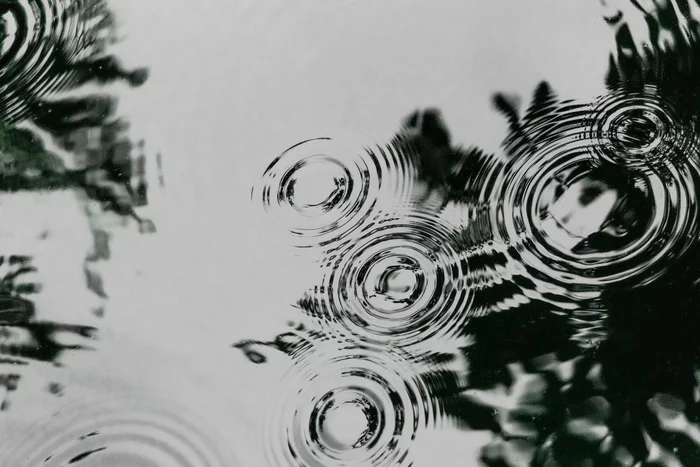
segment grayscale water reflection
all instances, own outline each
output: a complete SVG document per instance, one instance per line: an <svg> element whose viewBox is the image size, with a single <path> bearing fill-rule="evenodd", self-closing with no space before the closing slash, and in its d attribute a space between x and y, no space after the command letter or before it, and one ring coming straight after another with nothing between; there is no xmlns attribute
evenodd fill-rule
<svg viewBox="0 0 700 467"><path fill-rule="evenodd" d="M88 0L13 0L0 4L0 184L0 465L286 466L531 465L695 465L698 457L696 338L698 136L696 67L698 6L687 2L597 2L544 0L534 4L398 1L171 3Z"/></svg>

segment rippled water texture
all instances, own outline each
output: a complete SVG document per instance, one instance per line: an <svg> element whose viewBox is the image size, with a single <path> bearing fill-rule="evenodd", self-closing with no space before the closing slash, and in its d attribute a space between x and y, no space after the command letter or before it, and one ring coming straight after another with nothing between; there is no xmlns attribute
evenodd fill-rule
<svg viewBox="0 0 700 467"><path fill-rule="evenodd" d="M295 246L328 248L331 252L326 282L319 290L328 295L330 316L357 315L357 306L333 304L353 301L356 296L364 310L379 309L368 302L369 291L351 292L350 288L369 289L371 280L386 280L396 266L388 258L379 269L370 270L383 252L372 252L379 239L391 249L405 248L424 239L438 243L437 252L446 244L445 238L487 230L486 238L504 246L512 260L522 265L543 288L562 287L569 298L582 299L613 283L643 284L661 275L672 259L684 254L697 230L697 207L694 193L698 172L697 141L693 121L681 121L672 99L662 98L655 86L647 85L637 90L622 88L589 103L554 100L554 95L533 111L506 143L507 157L487 159L471 152L455 153L454 168L447 168L448 191L467 179L462 193L475 193L467 199L456 197L452 203L466 204L447 233L441 233L444 220L436 219L412 222L411 216L397 215L393 221L384 220L375 207L381 198L396 206L415 201L408 190L419 180L410 168L416 159L413 146L409 152L400 143L385 154L383 166L374 152L363 153L371 163L351 170L333 158L329 139L301 143L283 154L271 165L257 189L272 221L286 229ZM572 195L583 189L607 190L615 197L609 219L596 219L595 205L587 213L580 201L560 196L570 186ZM463 241L453 253L444 252L448 261L432 260L433 276L449 276L459 254L466 265L465 249L476 246ZM418 268L416 260L403 255L404 269ZM379 195L382 184L392 186L385 198ZM322 190L315 200L305 200L313 190ZM424 150L421 158L438 157ZM480 215L485 209L491 213L486 219ZM466 278L466 270L453 273ZM407 279L423 286L419 278ZM359 271L349 278L351 267ZM580 222L591 222L590 230Z"/></svg>
<svg viewBox="0 0 700 467"><path fill-rule="evenodd" d="M698 157L697 138L693 123L678 119L671 100L661 98L654 87L646 86L640 90L620 89L589 104L561 103L532 119L521 129L523 140L512 142L510 158L499 171L493 198L498 207L491 216L497 239L511 246L514 257L528 267L534 275L546 281L571 287L573 293L624 281L638 286L656 278L671 264L669 260L683 254L697 230L696 182L698 175ZM607 189L616 199L611 200L613 217L598 220L594 204L590 208L582 201L585 190L596 193ZM595 223L610 222L597 232ZM580 196L576 199L567 197L567 191Z"/></svg>
<svg viewBox="0 0 700 467"><path fill-rule="evenodd" d="M401 201L409 193L414 170L409 158L392 145L364 148L354 141L345 139L319 138L299 143L288 149L271 163L264 175L263 180L253 191L255 201L262 201L264 208L274 223L288 235L295 246L304 248L337 246L368 222L368 218L383 205Z"/></svg>
<svg viewBox="0 0 700 467"><path fill-rule="evenodd" d="M278 400L268 414L268 420L263 435L267 440L268 465L333 466L367 465L380 466L396 466L411 465L410 446L424 431L435 428L438 409L430 397L427 383L417 376L411 365L411 357L399 351L340 339L318 340L314 345L300 347L294 354L296 364L284 380Z"/></svg>
<svg viewBox="0 0 700 467"><path fill-rule="evenodd" d="M85 82L87 59L94 54L99 43L108 31L104 23L111 21L105 2L90 0L83 1L71 0L61 1L20 0L3 3L0 7L2 15L3 34L0 59L0 108L3 121L16 121L43 110L39 100L54 92L68 89Z"/></svg>
<svg viewBox="0 0 700 467"><path fill-rule="evenodd" d="M451 337L463 325L467 316L464 312L469 306L470 292L467 286L468 266L466 257L460 250L459 229L429 212L409 211L392 215L379 216L371 225L358 234L353 243L346 247L332 252L324 261L322 284L316 287L300 304L318 318L328 322L336 322L362 340L406 346L422 343L432 338L440 340Z"/></svg>
<svg viewBox="0 0 700 467"><path fill-rule="evenodd" d="M448 123L437 109L420 109L406 117L386 153L361 152L362 165L337 162L338 149L303 142L279 156L258 183L254 200L297 246L320 248L324 254L318 265L322 277L297 304L320 327L349 333L351 343L318 357L303 345L285 349L294 361L293 377L309 383L328 374L328 384L311 384L282 396L292 428L283 430L270 465L387 465L383 457L373 458L369 446L381 431L382 409L366 381L384 381L381 371L392 372L393 362L379 363L357 350L370 343L388 356L422 347L440 352L451 341L454 355L464 352L468 360L467 391L456 384L442 417L454 417L473 429L489 429L497 435L483 450L481 461L487 465L584 465L583 459L616 459L622 466L641 459L661 465L691 465L696 446L685 452L667 436L669 430L697 442L697 427L679 414L699 399L682 399L678 374L690 375L693 369L674 367L693 346L675 326L697 322L685 315L686 305L654 305L660 296L678 300L678 293L694 297L699 271L692 265L698 232L698 184L700 173L695 53L698 27L686 2L642 5L632 1L631 10L642 10L649 34L646 39L634 38L625 22L627 15L606 2L617 45L606 81L609 93L589 100L561 99L546 81L539 84L522 116L518 99L500 93L493 96L494 107L506 117L509 130L499 155L453 144ZM645 340L664 319L677 335L677 344L656 343ZM633 353L629 344L669 346L659 358ZM619 377L621 366L643 371L646 364L650 377ZM403 374L405 389L417 394L414 375ZM397 414L407 406L398 395L389 397ZM341 437L333 421L342 414L347 433ZM675 372L666 384L656 384L657 375ZM652 417L637 425L629 417Z"/></svg>
<svg viewBox="0 0 700 467"><path fill-rule="evenodd" d="M6 435L0 441L0 467L134 466L145 467L233 467L233 458L257 459L245 467L410 467L416 465L557 466L700 466L699 232L700 123L700 5L693 1L601 1L600 25L609 28L611 55L597 95L562 96L549 81L541 81L524 97L496 88L488 97L504 131L502 144L491 152L461 139L459 115L409 94L387 137L318 133L292 134L283 123L301 115L251 117L259 108L208 108L202 82L176 92L192 94L193 105L178 94L166 102L190 119L177 128L198 143L183 149L197 162L179 164L184 175L240 184L264 222L260 243L224 251L223 244L252 224L229 199L204 207L208 187L191 190L201 216L190 220L180 204L170 230L198 235L161 249L159 272L182 284L150 277L139 252L149 234L163 242L148 214L146 140L134 141L131 123L117 111L116 85L136 89L148 80L147 68L125 68L109 48L118 42L117 17L104 0L0 0L0 415ZM242 336L276 312L264 298L219 300L228 288L246 289L253 277L269 278L260 290L271 297L289 284L301 285L287 326L271 337ZM235 149L251 126L264 125L272 142L256 140L250 157L263 160L257 180L248 179L244 165L207 167L206 151L243 156ZM195 38L176 38L167 47L184 65L207 75L194 56L218 49L184 50ZM477 457L451 458L430 443L450 436L461 446L482 439ZM282 80L303 78L290 68L256 84L261 102ZM278 41L291 40L292 14L276 27L249 22ZM439 61L423 63L409 46L394 52L443 79ZM488 41L473 55L456 56L478 77ZM191 5L186 19L172 18L185 35L207 5ZM221 236L207 232L222 211L236 223ZM283 63L320 61L311 48L278 59ZM271 270L291 257L301 266L297 278ZM268 264L260 257L270 247L262 240L285 244ZM224 130L230 133L223 151L205 139ZM265 69L265 44L252 41L249 47ZM307 25L295 33L336 44ZM362 3L340 2L337 10L353 16ZM239 66L233 51L211 59ZM435 46L452 32L438 24ZM147 342L142 348L129 338L132 332ZM159 185L163 189L162 158L158 152ZM22 222L34 214L41 219L28 227ZM323 68L307 66L324 81ZM212 29L233 30L225 20ZM61 295L76 301L57 305Z"/></svg>
<svg viewBox="0 0 700 467"><path fill-rule="evenodd" d="M128 465L148 467L170 466L175 467L228 467L226 458L218 446L205 436L209 429L183 407L168 405L156 398L137 394L112 394L108 397L94 400L59 404L54 415L38 423L31 430L19 432L15 438L6 441L0 451L0 458L4 465L64 466L92 462L88 465Z"/></svg>

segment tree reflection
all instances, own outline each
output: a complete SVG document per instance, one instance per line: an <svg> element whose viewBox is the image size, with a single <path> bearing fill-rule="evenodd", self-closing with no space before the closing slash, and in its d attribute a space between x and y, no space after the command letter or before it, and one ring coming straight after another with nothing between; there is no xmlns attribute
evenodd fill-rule
<svg viewBox="0 0 700 467"><path fill-rule="evenodd" d="M119 115L115 86L138 87L147 82L149 70L143 67L129 68L108 51L110 45L118 41L116 18L105 0L78 0L66 2L49 2L56 19L53 23L43 24L44 17L37 16L35 28L29 28L28 13L37 15L45 5L29 0L30 9L24 11L21 2L0 2L0 65L3 69L0 85L4 87L0 100L0 191L81 189L90 197L103 203L105 209L136 218L143 233L156 230L148 219L141 219L133 208L139 201L129 173L118 173L126 163L120 157L128 140L124 134L114 140L100 135L97 141L88 142L87 134L96 130L107 135L125 122ZM0 258L0 363L17 370L26 365L41 362L57 365L66 351L89 350L97 331L94 327L44 319L33 298L41 289L41 284L31 280L35 269L31 256L9 255ZM9 391L16 390L20 370L0 376L0 386ZM109 258L109 245L105 238L100 237L95 252L100 260ZM18 59L18 53L24 46L28 54L38 54L40 64ZM79 337L78 344L64 344L65 334ZM70 22L75 28L58 27L60 22ZM9 406L6 397L1 408ZM26 69L27 63L36 67Z"/></svg>

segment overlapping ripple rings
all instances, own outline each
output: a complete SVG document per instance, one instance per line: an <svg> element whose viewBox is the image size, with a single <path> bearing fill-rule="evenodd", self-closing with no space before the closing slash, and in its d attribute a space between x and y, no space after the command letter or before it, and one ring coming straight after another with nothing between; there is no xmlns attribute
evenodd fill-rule
<svg viewBox="0 0 700 467"><path fill-rule="evenodd" d="M269 467L291 466L306 467L398 467L412 465L411 445L427 429L439 423L439 409L429 396L427 385L416 374L410 363L410 358L398 350L387 347L374 347L370 344L348 341L336 343L329 340L301 348L295 355L295 365L281 383L280 400L270 408L264 435L268 444L266 450Z"/></svg>
<svg viewBox="0 0 700 467"><path fill-rule="evenodd" d="M671 166L681 166L686 163L697 163L700 153L695 121L688 115L681 115L675 110L679 107L671 96L660 96L655 86L648 85L636 88L622 87L598 99L592 110L588 132L584 137L592 139L590 148L596 158L632 169L663 174Z"/></svg>
<svg viewBox="0 0 700 467"><path fill-rule="evenodd" d="M26 100L49 93L59 87L62 81L71 78L55 69L57 48L67 57L75 57L93 37L88 32L90 26L80 14L84 9L82 1L74 0L17 0L0 4L0 97L0 120L13 121L23 117Z"/></svg>
<svg viewBox="0 0 700 467"><path fill-rule="evenodd" d="M669 103L655 98L652 89L647 88L637 93L621 92L602 99L593 106L574 106L556 116L558 123L552 134L519 152L509 160L496 185L495 196L497 207L492 216L498 239L511 246L510 252L516 261L521 261L533 275L551 283L568 286L572 298L613 283L626 282L642 285L655 279L686 250L698 229L698 208L695 194L698 177L698 148L696 139L691 136L692 124L677 120L672 110L666 111ZM554 183L560 183L562 191L575 183L595 183L601 172L619 172L630 183L611 186L622 196L637 195L636 214L626 208L619 211L618 216L634 216L638 231L606 248L579 248L556 241L556 234L567 242L586 244L591 237L577 237L551 215ZM599 175L591 176L597 170Z"/></svg>
<svg viewBox="0 0 700 467"><path fill-rule="evenodd" d="M16 440L6 440L4 448L0 453L0 464L5 466L26 467L62 467L72 465L97 466L182 467L235 467L230 464L233 460L220 450L221 445L210 438L205 430L185 408L133 394L126 395L110 394L110 397L86 403L66 406L32 430L19 432Z"/></svg>
<svg viewBox="0 0 700 467"><path fill-rule="evenodd" d="M290 243L301 248L325 248L339 243L358 228L362 226L371 214L384 204L390 205L409 196L415 175L413 159L393 144L373 149L363 148L348 139L317 138L299 143L287 150L272 162L265 172L261 181L253 190L254 202L261 202L269 218L291 237Z"/></svg>
<svg viewBox="0 0 700 467"><path fill-rule="evenodd" d="M317 306L305 307L326 322L336 323L353 334L367 341L396 345L404 347L425 342L430 339L444 339L456 334L468 318L471 295L467 282L468 268L466 256L460 246L460 230L432 212L412 209L381 217L359 234L355 240L344 248L334 251L327 257L324 264L322 285L314 290L309 297Z"/></svg>

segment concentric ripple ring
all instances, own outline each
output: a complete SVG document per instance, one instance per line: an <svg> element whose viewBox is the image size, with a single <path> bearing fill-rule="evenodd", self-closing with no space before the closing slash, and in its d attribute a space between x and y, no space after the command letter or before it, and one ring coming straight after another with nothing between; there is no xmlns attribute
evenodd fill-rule
<svg viewBox="0 0 700 467"><path fill-rule="evenodd" d="M510 245L511 256L525 265L530 272L544 282L553 283L569 288L572 297L621 281L642 285L660 276L672 261L684 253L698 231L698 208L695 194L699 177L696 144L684 138L683 130L666 128L666 116L654 105L640 104L633 95L631 107L618 108L615 104L613 111L593 115L584 106L558 116L562 130L539 144L534 150L526 151L508 161L498 179L494 193L497 208L491 213L497 239ZM630 190L639 192L649 216L639 221L643 231L631 236L626 243L607 250L579 251L561 247L546 231L541 208L552 181L562 174L567 174L569 185L597 170L610 170L606 167L624 172L635 185L616 189L626 196ZM592 122L601 118L600 130L592 131ZM674 131L680 134L669 140Z"/></svg>
<svg viewBox="0 0 700 467"><path fill-rule="evenodd" d="M63 68L57 68L56 56L59 50L66 60L77 59L88 47L95 33L91 29L95 23L84 16L95 14L84 6L84 2L75 0L17 0L10 2L3 2L0 6L0 23L2 27L0 49L0 118L7 121L16 121L27 116L27 103L46 96L72 81L74 77Z"/></svg>
<svg viewBox="0 0 700 467"><path fill-rule="evenodd" d="M379 207L409 197L414 168L409 157L390 145L372 150L357 145L348 139L318 138L302 142L290 148L272 162L265 172L261 181L253 190L253 200L261 202L269 218L291 237L291 244L301 248L319 247L325 248L338 243L364 224L370 215Z"/></svg>
<svg viewBox="0 0 700 467"><path fill-rule="evenodd" d="M698 140L694 119L679 113L676 109L680 107L672 96L660 96L655 86L647 85L637 89L622 87L598 99L592 109L585 138L590 140L590 148L594 158L631 168L646 171L658 170L665 166L683 164L690 158L698 159Z"/></svg>
<svg viewBox="0 0 700 467"><path fill-rule="evenodd" d="M347 341L343 343L325 342L304 348L295 355L295 365L280 386L283 390L279 401L270 408L264 434L267 440L268 465L272 467L287 466L312 467L348 467L352 466L391 467L410 466L412 457L410 447L420 434L435 424L438 411L428 393L428 388L411 367L409 358L398 350Z"/></svg>
<svg viewBox="0 0 700 467"><path fill-rule="evenodd" d="M91 465L117 465L147 467L229 467L233 459L220 450L221 443L207 434L206 425L194 423L194 417L184 407L167 405L159 400L140 396L115 394L113 397L67 406L28 432L20 432L17 439L0 451L0 464L21 467L61 467L78 463L87 458L95 463L85 462Z"/></svg>
<svg viewBox="0 0 700 467"><path fill-rule="evenodd" d="M460 246L460 230L432 212L411 209L383 217L379 216L377 222L360 233L355 241L329 255L324 263L322 286L315 289L311 296L321 306L307 307L319 311L321 319L338 324L351 333L367 341L397 345L403 347L424 343L429 340L452 337L466 322L472 297L468 282L468 265L464 251Z"/></svg>

